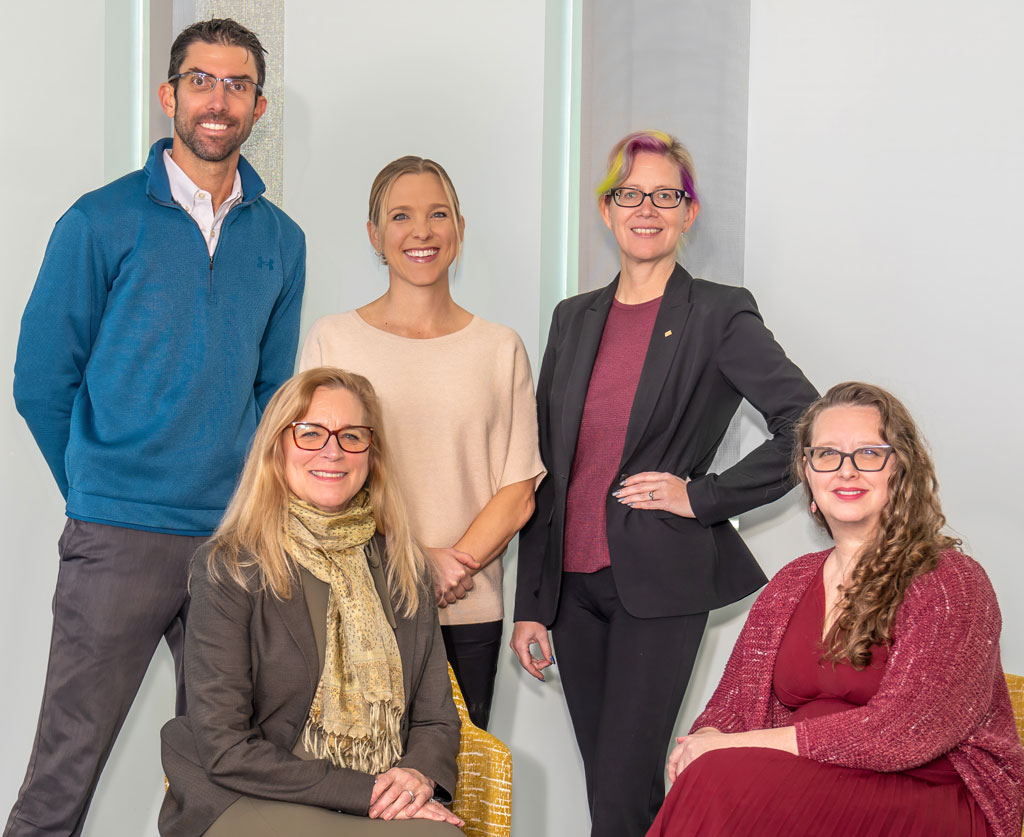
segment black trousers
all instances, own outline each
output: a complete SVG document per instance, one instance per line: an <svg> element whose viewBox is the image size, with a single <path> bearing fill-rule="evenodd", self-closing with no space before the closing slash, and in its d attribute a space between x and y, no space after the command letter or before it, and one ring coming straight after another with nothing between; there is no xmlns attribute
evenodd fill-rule
<svg viewBox="0 0 1024 837"><path fill-rule="evenodd" d="M593 837L644 837L664 799L664 768L671 736L709 614L645 619L631 616L621 604L610 567L591 574L564 573L558 612L552 630L558 668L584 766Z"/></svg>
<svg viewBox="0 0 1024 837"><path fill-rule="evenodd" d="M486 730L489 720L500 649L503 623L498 621L460 625L442 625L441 629L447 657L462 691L470 718L477 727Z"/></svg>
<svg viewBox="0 0 1024 837"><path fill-rule="evenodd" d="M100 775L161 637L165 637L174 657L178 689L177 711L184 713L184 687L182 675L182 649L188 604L187 577L190 558L206 538L154 533L69 519L59 543L60 563L53 605L54 619L50 653L38 727L25 779L3 837L54 837L81 834L89 806Z"/></svg>

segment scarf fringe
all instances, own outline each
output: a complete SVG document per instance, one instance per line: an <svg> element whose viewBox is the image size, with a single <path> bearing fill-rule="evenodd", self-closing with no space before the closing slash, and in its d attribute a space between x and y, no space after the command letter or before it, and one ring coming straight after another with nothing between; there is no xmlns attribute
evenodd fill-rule
<svg viewBox="0 0 1024 837"><path fill-rule="evenodd" d="M371 730L350 728L347 734L328 733L310 717L306 719L302 739L305 749L316 758L328 759L335 767L345 767L372 774L382 773L394 766L401 757L400 729L403 710L389 703L376 702L370 705L371 721Z"/></svg>

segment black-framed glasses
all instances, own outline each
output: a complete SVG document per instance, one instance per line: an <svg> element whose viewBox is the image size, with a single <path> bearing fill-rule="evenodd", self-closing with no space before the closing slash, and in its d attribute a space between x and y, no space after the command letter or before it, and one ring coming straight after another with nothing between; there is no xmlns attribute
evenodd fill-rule
<svg viewBox="0 0 1024 837"><path fill-rule="evenodd" d="M864 446L851 452L844 452L828 447L804 447L804 454L811 469L817 472L834 472L840 469L844 460L849 457L855 469L864 472L876 472L881 471L894 451L891 445Z"/></svg>
<svg viewBox="0 0 1024 837"><path fill-rule="evenodd" d="M608 193L619 207L632 208L640 206L646 198L650 198L653 205L658 208L668 209L678 207L684 198L692 197L685 191L677 189L661 189L648 193L637 189L625 187L620 187L612 190Z"/></svg>
<svg viewBox="0 0 1024 837"><path fill-rule="evenodd" d="M333 430L318 424L298 421L290 424L295 444L298 448L308 451L317 451L323 449L327 444L331 436L335 437L342 450L349 453L361 453L366 451L372 443L374 428L367 426L348 426Z"/></svg>
<svg viewBox="0 0 1024 837"><path fill-rule="evenodd" d="M208 73L196 71L187 71L169 77L168 82L180 79L187 79L186 83L189 89L201 93L211 93L218 82L222 84L226 94L235 98L246 98L254 89L257 96L263 94L263 87L252 80L235 78L220 78Z"/></svg>

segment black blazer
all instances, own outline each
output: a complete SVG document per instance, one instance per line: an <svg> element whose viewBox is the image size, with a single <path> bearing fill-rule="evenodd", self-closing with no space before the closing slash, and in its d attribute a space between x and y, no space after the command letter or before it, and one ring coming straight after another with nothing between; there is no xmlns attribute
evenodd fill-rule
<svg viewBox="0 0 1024 837"><path fill-rule="evenodd" d="M161 731L162 759L169 786L159 816L159 832L167 837L193 837L202 833L241 795L317 806L365 816L375 776L346 768L335 768L325 759L303 760L291 753L302 732L321 672L315 638L303 592L297 584L287 601L257 589L244 589L232 581L212 582L206 570L204 550L195 558L184 652L188 714L168 722ZM432 590L423 592L420 609L409 619L392 610L382 565L383 539L377 536L367 550L368 564L399 644L407 706L400 726L404 753L399 765L418 769L437 783L437 795L447 800L455 788L460 722L454 705Z"/></svg>
<svg viewBox="0 0 1024 837"><path fill-rule="evenodd" d="M787 472L793 439L791 425L818 394L765 328L749 290L695 279L677 264L664 292L632 406L619 468L607 489L607 532L612 571L624 608L634 616L647 618L699 613L737 601L763 585L767 580L728 518L777 499L793 487ZM515 619L551 624L556 614L561 580L567 488L591 374L619 277L606 287L562 301L555 309L537 387L540 451L548 472L537 493L535 513L520 534ZM631 509L611 497L623 475L657 470L691 478L687 491L697 519L682 518L669 512ZM763 414L772 437L720 475L707 473L729 423L744 397Z"/></svg>

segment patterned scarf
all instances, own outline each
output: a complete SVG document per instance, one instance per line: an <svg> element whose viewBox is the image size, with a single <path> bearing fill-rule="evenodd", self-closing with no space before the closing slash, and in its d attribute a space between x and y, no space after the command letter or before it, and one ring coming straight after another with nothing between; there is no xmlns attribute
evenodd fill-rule
<svg viewBox="0 0 1024 837"><path fill-rule="evenodd" d="M329 584L324 668L304 728L303 742L308 751L337 765L377 775L395 765L401 755L400 722L405 710L402 665L394 632L389 624L369 570L364 548L377 529L366 488L357 493L344 511L328 513L291 496L288 521L285 534L290 556L315 577Z"/></svg>

